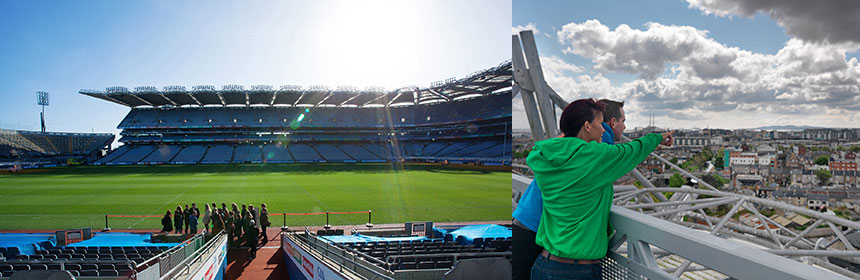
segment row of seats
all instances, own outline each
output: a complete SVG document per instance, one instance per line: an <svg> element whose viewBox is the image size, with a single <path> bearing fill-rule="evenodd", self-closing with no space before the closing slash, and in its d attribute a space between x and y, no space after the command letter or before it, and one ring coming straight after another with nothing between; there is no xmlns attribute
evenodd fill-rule
<svg viewBox="0 0 860 280"><path fill-rule="evenodd" d="M72 260L73 261L102 260L128 260L140 263L155 256L155 254L147 253L142 254L130 253L127 254L123 253L117 254L61 254L57 255L53 254L48 254L44 255L40 254L28 255L19 255L17 260L45 260L49 261L53 260L66 261Z"/></svg>
<svg viewBox="0 0 860 280"><path fill-rule="evenodd" d="M100 263L98 264L88 263L15 263L0 263L0 277L8 277L15 273L20 271L53 270L63 270L68 271L74 276L126 276L131 275L134 267L134 263Z"/></svg>
<svg viewBox="0 0 860 280"><path fill-rule="evenodd" d="M458 242L451 240L446 234L446 238L442 239L430 239L406 241L379 241L357 242L348 242L340 243L344 246L354 248L393 248L424 247L455 248L457 245L462 246L464 242ZM495 238L474 238L472 245L476 247L490 247L495 248L503 246L506 244L512 244L512 237L499 237ZM480 244L475 244L476 241Z"/></svg>
<svg viewBox="0 0 860 280"><path fill-rule="evenodd" d="M132 270L65 270L74 277L80 277L82 276L89 277L120 276L131 277L133 273L132 274ZM0 277L11 277L17 271L6 271L4 272L0 272ZM41 269L46 271L52 271L52 269ZM35 271L40 269L32 269Z"/></svg>
<svg viewBox="0 0 860 280"><path fill-rule="evenodd" d="M458 248L421 248L399 249L393 249L374 251L362 249L361 252L379 259L384 259L389 256L404 255L440 254L467 253L498 252L498 250L494 248L484 248L474 247L470 245L466 245Z"/></svg>
<svg viewBox="0 0 860 280"><path fill-rule="evenodd" d="M342 229L330 229L326 230L318 230L317 232L317 236L339 236L344 235L344 230Z"/></svg>
<svg viewBox="0 0 860 280"><path fill-rule="evenodd" d="M240 145L215 145L207 147L206 145L125 145L95 163L135 163L139 162L156 163L168 162L177 163L211 163L278 162L359 161L366 162L394 160L399 158L434 157L441 159L468 158L476 156L483 158L505 158L503 152L509 152L510 148L505 147L501 141L484 141L464 142L449 141L434 143L400 143L396 146L373 144L319 144L313 145L293 143L284 145L274 144Z"/></svg>
<svg viewBox="0 0 860 280"><path fill-rule="evenodd" d="M486 257L482 253L511 252L511 240L507 238L486 238L490 241L484 243L482 238L481 246L456 244L456 242L439 239L404 241L381 241L359 242L347 242L336 244L348 250L358 252L378 260L382 263L384 268L392 270L411 269L421 269L450 268L455 260L454 255L458 255L457 259ZM440 255L438 256L425 256L427 255Z"/></svg>
<svg viewBox="0 0 860 280"><path fill-rule="evenodd" d="M36 253L41 254L100 254L109 253L107 254L116 253L134 253L138 254L149 253L157 254L169 249L169 247L149 246L138 246L116 247L108 247L100 246L98 247L72 247L52 248L44 250L37 250Z"/></svg>
<svg viewBox="0 0 860 280"><path fill-rule="evenodd" d="M392 270L423 269L450 269L455 263L453 256L448 256L446 257L407 257L397 258L391 263L382 264L384 268ZM500 257L495 255L491 256L474 255L464 256L458 256L457 260L477 258ZM510 255L506 255L505 258L510 258Z"/></svg>
<svg viewBox="0 0 860 280"><path fill-rule="evenodd" d="M443 268L447 269L453 267L453 261L446 260L444 261L438 261L404 262L389 264L386 265L388 269L395 270L418 269L432 269Z"/></svg>

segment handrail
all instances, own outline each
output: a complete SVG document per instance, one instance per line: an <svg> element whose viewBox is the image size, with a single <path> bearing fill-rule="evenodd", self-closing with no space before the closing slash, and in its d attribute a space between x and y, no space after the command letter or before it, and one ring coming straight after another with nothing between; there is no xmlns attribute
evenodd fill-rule
<svg viewBox="0 0 860 280"><path fill-rule="evenodd" d="M690 264L669 271L662 269L656 265L655 253L659 251L677 255L708 268L739 279L820 279L824 271L809 265L800 265L796 262L778 255L828 256L847 257L857 253L840 253L833 251L814 252L810 250L787 250L779 249L761 250L698 231L678 224L629 209L622 205L612 205L610 220L616 232L609 244L610 249L604 262L623 267L631 272L655 279L677 279L678 273L687 270ZM724 203L736 204L755 203L773 206L820 218L832 223L853 228L860 227L860 223L848 221L838 217L828 216L806 209L760 198L725 192L688 188L647 188L626 192L619 195L630 193L646 194L658 192L676 192L715 196L719 198L731 198ZM518 175L513 175L516 180L512 180L515 188L525 188L530 180ZM657 211L673 211L669 209L662 209L670 203L652 203L639 208L652 208L657 207ZM843 274L825 274L830 279L847 279ZM626 256L618 248L626 241L628 250ZM693 200L688 203L707 204L717 200L699 201ZM732 225L721 220L719 224ZM716 231L724 226L715 225ZM640 205L633 204L631 208L635 208ZM671 206L681 203L671 202Z"/></svg>
<svg viewBox="0 0 860 280"><path fill-rule="evenodd" d="M619 244L625 240L631 250L626 258L610 249L609 257L619 262L627 262L632 270L652 278L661 279L672 279L676 278L657 267L649 245L652 245L738 279L819 279L823 277L829 279L849 279L839 274L822 275L822 270L806 265L798 265L795 261L711 235L702 233L664 220L648 216L622 207L612 206L610 220L617 231L612 243Z"/></svg>
<svg viewBox="0 0 860 280"><path fill-rule="evenodd" d="M138 264L135 268L135 270L139 269L144 265L148 265L152 262L158 262L159 259L165 255L172 252L177 250L180 246L178 245L173 247L172 247L167 250L165 250L140 264Z"/></svg>
<svg viewBox="0 0 860 280"><path fill-rule="evenodd" d="M177 264L170 270L168 272L161 276L161 279L176 279L174 273L178 272L178 269L182 268L186 269L185 273L188 273L190 269L190 265L192 264L202 256L204 251L208 252L216 242L221 239L226 237L223 230L222 230L201 247L194 251L191 256L187 257Z"/></svg>

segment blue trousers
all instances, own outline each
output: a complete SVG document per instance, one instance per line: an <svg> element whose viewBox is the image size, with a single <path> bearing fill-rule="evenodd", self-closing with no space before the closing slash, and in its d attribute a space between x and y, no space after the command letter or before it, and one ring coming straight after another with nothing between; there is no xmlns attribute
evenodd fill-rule
<svg viewBox="0 0 860 280"><path fill-rule="evenodd" d="M531 274L531 280L545 280L568 279L601 279L602 273L600 264L569 264L550 260L546 257L539 255L532 267Z"/></svg>

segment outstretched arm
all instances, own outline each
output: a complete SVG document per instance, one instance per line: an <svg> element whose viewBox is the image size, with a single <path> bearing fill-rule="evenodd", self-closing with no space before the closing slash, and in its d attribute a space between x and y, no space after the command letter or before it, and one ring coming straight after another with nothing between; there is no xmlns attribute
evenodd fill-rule
<svg viewBox="0 0 860 280"><path fill-rule="evenodd" d="M639 164L660 144L670 146L672 139L671 132L667 132L662 135L654 133L635 139L628 143L613 145L598 144L593 142L589 144L589 148L593 149L599 159L590 175L597 177L601 184L611 183L629 172Z"/></svg>

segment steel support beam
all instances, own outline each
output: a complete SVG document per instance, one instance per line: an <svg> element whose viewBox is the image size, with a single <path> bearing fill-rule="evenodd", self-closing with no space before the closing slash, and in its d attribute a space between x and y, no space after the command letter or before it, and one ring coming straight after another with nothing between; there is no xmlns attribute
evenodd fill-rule
<svg viewBox="0 0 860 280"><path fill-rule="evenodd" d="M532 78L526 66L521 47L518 35L512 35L512 49L513 53L512 60L515 84L512 88L518 89L523 101L525 111L529 124L531 130L532 136L535 141L539 141L547 139L542 126L538 109L534 94L534 86L532 82Z"/></svg>
<svg viewBox="0 0 860 280"><path fill-rule="evenodd" d="M529 30L520 31L519 35L523 43L523 47L527 64L532 81L535 88L535 92L543 126L545 130L547 138L553 138L558 136L556 124L557 122L554 118L553 108L549 96L548 86L545 81L535 41L533 32Z"/></svg>

